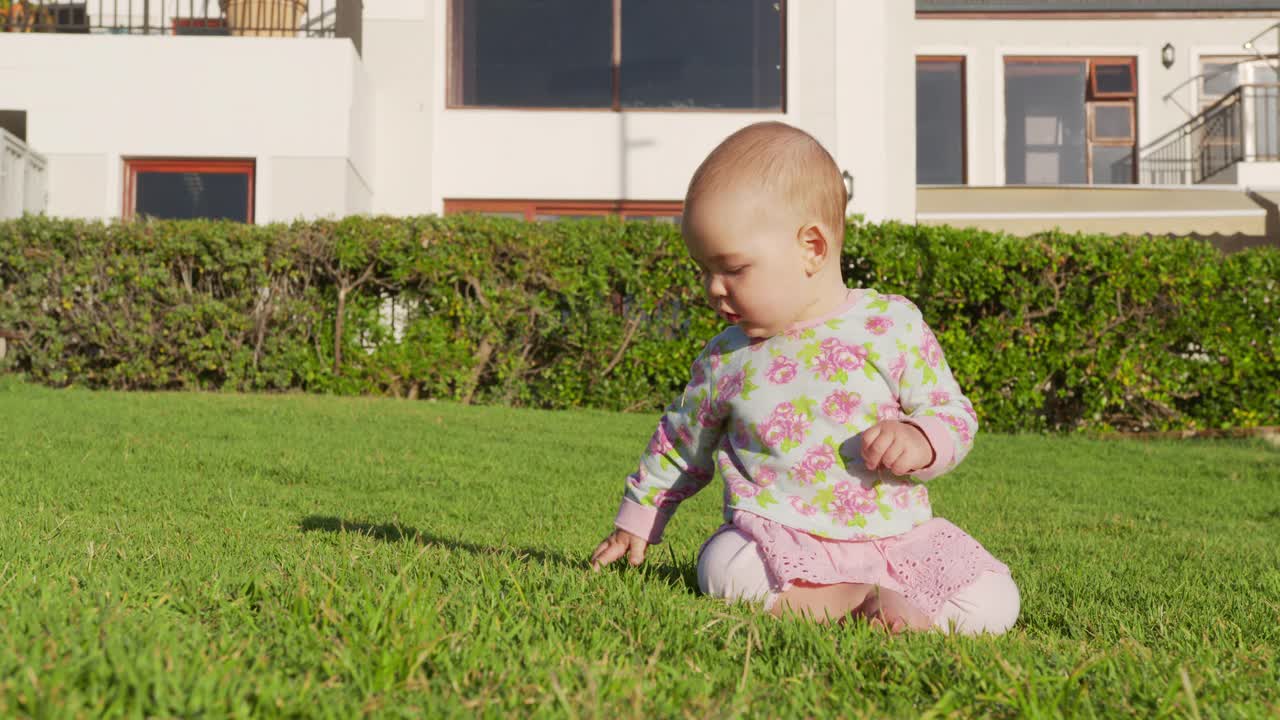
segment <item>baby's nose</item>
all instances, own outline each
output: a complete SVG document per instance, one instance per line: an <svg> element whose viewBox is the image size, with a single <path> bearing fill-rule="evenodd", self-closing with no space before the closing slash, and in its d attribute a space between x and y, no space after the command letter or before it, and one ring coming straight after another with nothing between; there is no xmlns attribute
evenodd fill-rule
<svg viewBox="0 0 1280 720"><path fill-rule="evenodd" d="M708 277L706 284L706 291L709 296L713 298L720 298L724 297L726 293L723 281L718 275L712 275Z"/></svg>

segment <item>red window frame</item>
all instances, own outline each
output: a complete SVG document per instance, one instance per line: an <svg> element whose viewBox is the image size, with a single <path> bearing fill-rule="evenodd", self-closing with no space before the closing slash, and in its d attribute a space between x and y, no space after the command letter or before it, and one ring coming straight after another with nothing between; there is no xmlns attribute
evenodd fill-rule
<svg viewBox="0 0 1280 720"><path fill-rule="evenodd" d="M635 217L677 217L683 214L683 201L638 201L634 200L610 201L544 200L521 199L444 199L444 215L468 213L520 213L526 221L536 221L539 215L616 216L624 218Z"/></svg>
<svg viewBox="0 0 1280 720"><path fill-rule="evenodd" d="M248 178L247 216L246 223L255 224L255 205L256 161L243 159L183 159L125 158L124 183L122 210L122 217L126 220L134 220L136 205L137 173L142 172L159 172L176 173L191 172L221 174L245 174Z"/></svg>
<svg viewBox="0 0 1280 720"><path fill-rule="evenodd" d="M1138 80L1136 72L1136 58L1130 57L1128 58L1089 58L1090 64L1089 71L1090 95L1097 99L1131 99L1136 97ZM1128 66L1133 89L1127 91L1109 92L1102 92L1098 91L1097 70L1100 66Z"/></svg>
<svg viewBox="0 0 1280 720"><path fill-rule="evenodd" d="M187 18L172 18L172 35L180 35L179 29L229 30L229 27L223 18L210 17L191 17ZM191 34L200 34L198 33L188 33Z"/></svg>

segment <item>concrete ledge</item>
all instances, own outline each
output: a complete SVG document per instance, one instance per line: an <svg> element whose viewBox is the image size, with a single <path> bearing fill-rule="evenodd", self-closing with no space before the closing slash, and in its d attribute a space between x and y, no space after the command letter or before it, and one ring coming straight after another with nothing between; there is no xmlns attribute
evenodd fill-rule
<svg viewBox="0 0 1280 720"><path fill-rule="evenodd" d="M1259 201L1243 187L1129 186L922 186L917 189L917 223L929 225L946 225L1026 235L1058 229L1067 232L1111 234L1268 237L1271 208Z"/></svg>

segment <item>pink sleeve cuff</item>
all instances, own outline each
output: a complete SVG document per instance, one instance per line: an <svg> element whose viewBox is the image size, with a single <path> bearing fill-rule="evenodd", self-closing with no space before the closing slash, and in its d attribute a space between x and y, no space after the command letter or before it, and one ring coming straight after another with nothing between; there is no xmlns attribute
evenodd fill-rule
<svg viewBox="0 0 1280 720"><path fill-rule="evenodd" d="M905 421L914 425L922 431L933 449L935 457L931 464L912 473L913 477L920 481L932 480L947 470L953 462L955 455L954 443L947 425L936 417L930 416L914 417Z"/></svg>
<svg viewBox="0 0 1280 720"><path fill-rule="evenodd" d="M670 516L660 512L654 507L642 505L624 496L614 522L616 527L644 539L650 544L658 544Z"/></svg>

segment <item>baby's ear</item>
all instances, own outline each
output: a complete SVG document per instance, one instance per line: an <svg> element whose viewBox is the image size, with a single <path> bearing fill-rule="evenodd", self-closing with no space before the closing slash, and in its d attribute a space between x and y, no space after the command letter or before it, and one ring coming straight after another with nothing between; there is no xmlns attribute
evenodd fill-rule
<svg viewBox="0 0 1280 720"><path fill-rule="evenodd" d="M800 247L807 271L811 274L815 273L824 265L832 251L833 247L829 240L827 231L820 224L810 223L801 227L797 235L797 241Z"/></svg>

